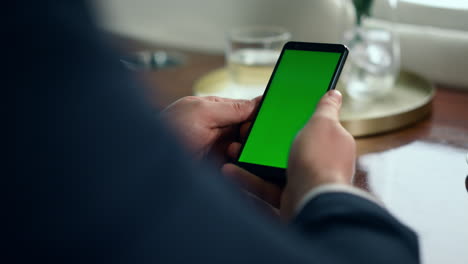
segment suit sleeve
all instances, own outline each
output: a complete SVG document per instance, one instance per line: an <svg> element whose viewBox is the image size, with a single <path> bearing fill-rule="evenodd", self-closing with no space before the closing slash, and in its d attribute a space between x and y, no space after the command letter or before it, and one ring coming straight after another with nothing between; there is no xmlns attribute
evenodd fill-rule
<svg viewBox="0 0 468 264"><path fill-rule="evenodd" d="M396 219L386 210L372 200L354 194L343 192L326 192L315 197L307 203L295 218L294 223L303 232L321 241L323 245L339 249L344 261L352 263L364 262L381 263L395 263L399 262L410 263L419 263L419 255L418 239L415 233Z"/></svg>

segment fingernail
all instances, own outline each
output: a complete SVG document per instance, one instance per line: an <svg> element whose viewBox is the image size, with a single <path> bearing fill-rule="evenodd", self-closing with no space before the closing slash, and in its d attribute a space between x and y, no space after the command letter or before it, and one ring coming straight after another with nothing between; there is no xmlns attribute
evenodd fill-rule
<svg viewBox="0 0 468 264"><path fill-rule="evenodd" d="M330 90L328 93L328 95L332 97L339 102L341 102L342 98L342 96L341 92L340 92L337 90Z"/></svg>

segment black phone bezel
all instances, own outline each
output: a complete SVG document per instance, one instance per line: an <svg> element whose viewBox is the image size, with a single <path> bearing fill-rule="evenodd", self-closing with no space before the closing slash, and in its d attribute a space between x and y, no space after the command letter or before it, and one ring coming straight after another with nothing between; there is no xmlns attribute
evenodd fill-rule
<svg viewBox="0 0 468 264"><path fill-rule="evenodd" d="M257 118L259 112L268 93L272 79L276 72L278 65L281 60L285 50L295 50L314 51L333 52L340 53L341 55L334 72L333 77L325 93L330 90L335 89L338 80L349 52L347 46L340 44L318 43L299 42L291 41L285 44L282 49L273 71L271 75L258 107L254 115L253 121L248 130L246 138L248 138ZM240 162L239 159L244 148L245 144L243 144L240 150L235 163L242 168L266 180L281 186L286 185L286 169L250 163Z"/></svg>

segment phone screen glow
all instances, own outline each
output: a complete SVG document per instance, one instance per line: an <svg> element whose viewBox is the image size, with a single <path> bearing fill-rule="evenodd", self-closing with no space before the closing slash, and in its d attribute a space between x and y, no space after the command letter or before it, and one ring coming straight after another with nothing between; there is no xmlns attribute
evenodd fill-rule
<svg viewBox="0 0 468 264"><path fill-rule="evenodd" d="M335 52L292 50L285 49L275 72L261 107L239 158L240 162L262 165L280 168L286 168L290 147L297 133L306 123L312 115L320 98L325 94L329 87L340 59L341 53Z"/></svg>

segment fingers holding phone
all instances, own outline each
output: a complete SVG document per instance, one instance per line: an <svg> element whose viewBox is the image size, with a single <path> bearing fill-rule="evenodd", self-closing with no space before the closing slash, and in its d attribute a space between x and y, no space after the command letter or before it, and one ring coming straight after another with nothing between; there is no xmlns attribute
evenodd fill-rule
<svg viewBox="0 0 468 264"><path fill-rule="evenodd" d="M337 91L333 90L325 94L319 102L313 116L299 133L293 143L289 156L287 172L287 186L283 189L233 164L226 164L223 168L223 172L231 177L240 184L242 188L275 207L280 208L282 217L286 219L291 218L296 207L308 191L323 184L350 184L355 170L356 148L354 138L340 125L338 116L343 96ZM241 149L241 143L235 142L228 147L228 156L235 158Z"/></svg>
<svg viewBox="0 0 468 264"><path fill-rule="evenodd" d="M316 111L314 115L300 132L294 141L289 155L287 174L287 185L283 193L281 212L284 218L291 217L295 208L307 192L314 188L324 184L350 184L355 170L356 148L354 138L340 125L338 116L341 105L341 94L334 90L329 92L319 101Z"/></svg>

